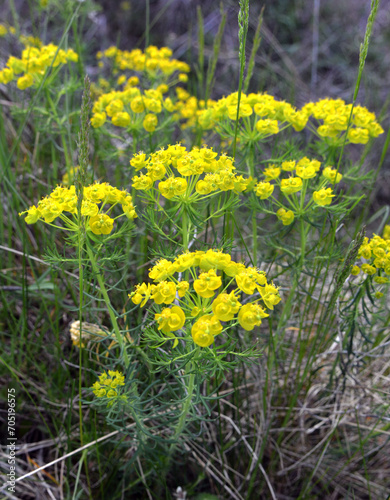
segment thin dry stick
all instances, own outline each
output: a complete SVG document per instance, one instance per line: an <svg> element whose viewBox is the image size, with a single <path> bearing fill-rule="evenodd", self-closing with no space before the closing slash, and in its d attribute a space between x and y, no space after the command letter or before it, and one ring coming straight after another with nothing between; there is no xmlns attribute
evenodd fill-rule
<svg viewBox="0 0 390 500"><path fill-rule="evenodd" d="M239 435L240 435L242 440L252 456L253 460L257 463L260 470L264 477L270 491L273 500L277 500L276 496L271 483L266 472L263 467L259 461L258 457L238 427L231 418L225 415L221 414L220 416L229 422Z"/></svg>
<svg viewBox="0 0 390 500"><path fill-rule="evenodd" d="M33 475L46 468L56 464L84 450L89 448L94 445L98 443L106 440L118 434L123 431L116 430L112 432L93 441L61 457L38 468L16 479L15 482L19 482ZM126 430L133 427L137 424L133 423L125 427Z"/></svg>
<svg viewBox="0 0 390 500"><path fill-rule="evenodd" d="M277 473L278 477L283 475L287 472L291 470L294 470L297 466L303 462L327 441L336 428L339 424L343 417L339 417L334 423L331 428L329 432L324 436L325 437L307 453L301 458L297 460L294 464L279 471Z"/></svg>
<svg viewBox="0 0 390 500"><path fill-rule="evenodd" d="M149 499L152 500L154 500L153 499L150 492L146 482L145 476L143 470L139 457L137 457L137 462L140 469L141 474L141 478L144 485Z"/></svg>
<svg viewBox="0 0 390 500"><path fill-rule="evenodd" d="M52 264L45 262L45 261L30 255L14 249L1 245L0 244L0 249L3 250L8 251L15 254L26 257L34 261L38 262L47 266L49 266ZM78 279L78 276L65 270L64 272L68 275L74 278Z"/></svg>
<svg viewBox="0 0 390 500"><path fill-rule="evenodd" d="M225 490L230 494L232 499L237 500L245 500L235 489L236 492L233 491L231 487L226 484L226 477L223 476L217 468L215 473L210 468L214 466L207 460L203 459L199 456L195 450L191 449L189 445L194 446L194 443L191 442L185 445L186 450L191 452L196 460L196 462L200 465L221 485L222 485ZM219 476L223 477L221 480Z"/></svg>

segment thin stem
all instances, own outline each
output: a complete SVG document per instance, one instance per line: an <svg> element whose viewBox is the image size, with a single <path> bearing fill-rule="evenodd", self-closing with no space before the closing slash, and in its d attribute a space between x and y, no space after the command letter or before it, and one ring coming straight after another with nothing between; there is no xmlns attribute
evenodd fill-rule
<svg viewBox="0 0 390 500"><path fill-rule="evenodd" d="M116 315L110 301L105 285L103 277L98 267L92 250L87 242L86 248L94 272L98 281L100 289L107 307L118 344L123 354L125 366L126 370L129 366L130 362L126 349L124 347L124 343L122 335L120 332L118 324Z"/></svg>
<svg viewBox="0 0 390 500"><path fill-rule="evenodd" d="M186 374L183 378L183 382L185 386L185 390L187 395L184 401L179 419L173 435L173 442L169 448L168 461L168 466L174 451L177 445L178 439L182 433L184 428L191 405L195 384L195 374L194 370L196 362L192 361L187 364ZM189 373L188 384L187 383L187 377ZM195 358L196 357L198 350L195 354Z"/></svg>
<svg viewBox="0 0 390 500"><path fill-rule="evenodd" d="M287 299L285 303L278 323L277 332L279 333L285 324L286 320L289 316L291 311L293 300L295 296L295 292L298 286L300 279L305 258L306 247L308 231L310 226L301 219L300 222L300 255L297 268L295 272L294 280Z"/></svg>
<svg viewBox="0 0 390 500"><path fill-rule="evenodd" d="M188 217L186 209L184 208L182 216L182 240L183 250L184 252L188 250L189 235L188 234L189 226L188 222Z"/></svg>
<svg viewBox="0 0 390 500"><path fill-rule="evenodd" d="M253 258L253 262L256 267L257 265L257 254L258 244L257 239L258 241L257 230L257 214L255 210L253 210L252 215L252 228ZM252 142L249 149L248 160L249 174L253 179L255 178L254 163L254 145Z"/></svg>

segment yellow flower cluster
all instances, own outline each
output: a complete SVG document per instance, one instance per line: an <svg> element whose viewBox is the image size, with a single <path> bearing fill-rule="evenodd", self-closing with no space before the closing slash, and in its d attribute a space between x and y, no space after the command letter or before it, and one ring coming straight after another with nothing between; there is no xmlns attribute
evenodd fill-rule
<svg viewBox="0 0 390 500"><path fill-rule="evenodd" d="M179 144L169 146L149 155L142 153L137 154L130 160L130 164L138 171L145 169L146 173L141 172L138 176L133 177L133 187L147 193L152 189L167 199L179 198L183 200L194 202L204 198L218 191L231 191L239 193L245 190L251 180L236 174L232 158L222 154L218 159L217 154L212 148L203 147L199 148L193 148L189 151ZM159 181L157 188L153 186ZM154 194L149 195L153 198Z"/></svg>
<svg viewBox="0 0 390 500"><path fill-rule="evenodd" d="M299 110L286 102L277 100L271 95L259 93L252 93L247 95L243 93L240 102L238 118L244 118L254 117L254 122L247 122L240 131L252 140L259 140L278 133L281 129L290 125L297 131L301 131L306 127L313 128L309 121L311 116L315 119L324 122L313 130L327 142L334 145L340 145L344 139L343 135L347 129L348 122L352 107L352 103L347 105L342 99L324 99L314 103L308 103ZM226 134L226 128L218 130L218 124L228 120L236 120L237 116L238 93L236 92L216 101L198 102L194 99L190 101L191 105L185 106L189 126L197 126L205 130L215 129ZM376 137L383 133L383 129L376 120L375 114L368 111L365 107L355 105L352 115L352 120L347 136L347 142L359 144L366 144L371 137ZM248 134L248 124L254 129Z"/></svg>
<svg viewBox="0 0 390 500"><path fill-rule="evenodd" d="M109 118L114 126L127 128L133 130L138 130L143 127L148 132L154 132L158 124L158 115L162 113L166 115L175 111L175 106L169 97L164 98L162 94L168 90L162 85L155 89L148 89L141 91L138 87L127 85L123 91L113 91L100 95L93 105L93 115L91 119L91 125L95 128L101 127Z"/></svg>
<svg viewBox="0 0 390 500"><path fill-rule="evenodd" d="M307 114L312 116L317 120L324 122L316 129L317 134L331 144L341 144L344 139L344 134L347 129L352 108L352 104L347 104L341 99L324 99L314 103L308 103L301 109ZM353 108L351 124L347 134L347 142L358 144L366 144L370 138L376 138L385 131L379 124L374 113L370 112L364 107L358 105Z"/></svg>
<svg viewBox="0 0 390 500"><path fill-rule="evenodd" d="M304 206L304 199L310 186L309 179L317 178L321 163L317 160L313 160L305 157L298 161L284 161L280 165L272 164L265 168L263 172L264 180L258 182L254 187L255 194L262 200L270 198L274 194L275 185L279 186L280 190L283 194L289 206L283 206L279 199L278 203L280 206L276 213L277 218L282 221L283 225L290 225L294 220L296 214L300 214L307 211L313 204L320 206L325 206L331 204L334 195L331 187L324 187L329 183L333 185L341 181L343 176L334 168L330 166L325 167L322 171L322 177L318 186L318 180L316 179L318 190L312 192L312 196L308 203ZM283 172L291 175L286 178L281 178ZM269 182L274 180L276 184ZM297 193L300 193L299 198Z"/></svg>
<svg viewBox="0 0 390 500"><path fill-rule="evenodd" d="M30 35L21 35L19 38L20 42L27 47L30 46L41 48L43 44L43 43L38 37L34 37Z"/></svg>
<svg viewBox="0 0 390 500"><path fill-rule="evenodd" d="M134 303L143 307L151 299L157 305L170 305L175 301L179 304L155 314L158 330L174 340L174 348L179 341L173 333L184 327L187 321L191 322L191 334L193 342L202 347L209 347L214 341L214 337L223 331L222 322L236 320L245 330L250 331L261 324L262 319L269 316L266 311L258 302L262 301L267 308L272 310L281 300L278 290L273 284L269 284L263 271L232 261L230 255L218 250L211 250L204 251L187 252L178 256L172 261L165 259L160 260L149 271L149 276L156 284L144 283L138 284L129 296ZM178 281L174 274L189 271L193 282ZM257 292L260 297L249 302L247 297L243 306L239 297L242 292L250 296ZM223 288L223 273L227 278L227 285Z"/></svg>
<svg viewBox="0 0 390 500"><path fill-rule="evenodd" d="M351 272L352 275L357 276L362 272L367 275L376 275L374 278L374 282L380 284L387 284L390 282L389 278L382 276L382 272L390 276L390 239L386 239L374 234L374 236L370 239L366 237L365 238L358 252L358 257L366 261L362 264L353 266ZM386 236L386 232L385 230L384 236Z"/></svg>
<svg viewBox="0 0 390 500"><path fill-rule="evenodd" d="M125 381L124 376L122 372L109 370L108 373L104 372L99 376L99 381L95 382L91 388L96 397L101 398L107 398L109 399L107 407L109 407L113 405L118 396L125 401L126 396L120 396L118 388L125 385Z"/></svg>
<svg viewBox="0 0 390 500"><path fill-rule="evenodd" d="M87 229L98 235L102 234L106 235L111 233L115 219L111 218L108 214L103 212L106 206L109 213L115 205L120 204L122 208L123 212L118 218L124 215L129 219L133 219L137 216L132 201L132 197L127 191L118 189L106 183L97 183L84 187L83 194L83 199L81 209L81 214L87 218ZM52 223L58 216L63 222L67 229L71 231L78 231L78 226L75 217L77 214L77 199L75 185L68 187L57 186L50 195L39 201L37 206L33 206L19 215L27 213L25 220L28 224L36 223L39 219L47 223ZM70 213L72 218L65 214Z"/></svg>
<svg viewBox="0 0 390 500"><path fill-rule="evenodd" d="M292 125L296 131L300 131L305 127L308 120L308 115L303 111L298 111L290 104L286 102L277 100L271 95L260 93L252 93L248 95L242 93L241 95L238 118L242 118L255 117L255 127L257 134L253 138L258 139L277 134L282 126ZM207 101L207 108L198 112L197 118L199 125L202 129L214 129L219 122L227 120L236 120L237 115L238 93L236 92L216 101Z"/></svg>
<svg viewBox="0 0 390 500"><path fill-rule="evenodd" d="M174 73L178 72L186 74L190 71L190 66L186 63L172 58L172 50L167 47L158 48L152 45L145 49L145 53L140 49L135 49L131 51L123 51L113 46L102 52L97 52L97 59L101 61L104 57L113 60L114 64L114 70L120 70L122 71L129 70L141 73L145 72L150 79L165 79Z"/></svg>
<svg viewBox="0 0 390 500"><path fill-rule="evenodd" d="M55 68L70 62L77 62L78 56L71 48L65 51L52 44L39 47L27 46L22 52L21 58L10 56L4 69L0 71L0 83L7 84L17 78L17 86L21 91L38 83L44 74L47 68L51 66Z"/></svg>
<svg viewBox="0 0 390 500"><path fill-rule="evenodd" d="M5 24L0 23L0 37L4 37L5 36L9 33L14 34L16 33L16 31L14 27L3 25Z"/></svg>
<svg viewBox="0 0 390 500"><path fill-rule="evenodd" d="M177 102L175 104L175 109L177 110L178 118L183 120L181 127L183 129L191 128L195 128L199 127L198 118L200 112L206 108L206 102L203 100L198 99L192 95L184 89L180 87L175 88L177 98ZM208 99L207 104L210 107L214 101Z"/></svg>

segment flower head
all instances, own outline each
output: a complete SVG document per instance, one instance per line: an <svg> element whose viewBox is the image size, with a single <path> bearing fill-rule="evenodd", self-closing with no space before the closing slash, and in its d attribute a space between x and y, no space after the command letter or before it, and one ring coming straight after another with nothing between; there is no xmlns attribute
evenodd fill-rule
<svg viewBox="0 0 390 500"><path fill-rule="evenodd" d="M332 198L335 196L331 188L323 188L318 191L314 191L313 194L313 200L316 204L320 206L324 206L328 205L332 203Z"/></svg>
<svg viewBox="0 0 390 500"><path fill-rule="evenodd" d="M213 315L209 314L210 315L204 315L197 320L192 327L191 333L194 343L202 347L207 347L211 345L214 341L214 336L220 334L222 330L222 326L217 317Z"/></svg>
<svg viewBox="0 0 390 500"><path fill-rule="evenodd" d="M127 396L120 396L119 388L125 385L124 376L122 372L109 370L108 373L104 372L99 376L99 381L95 382L92 387L93 392L97 398L108 398L107 406L110 407L119 399L125 400Z"/></svg>

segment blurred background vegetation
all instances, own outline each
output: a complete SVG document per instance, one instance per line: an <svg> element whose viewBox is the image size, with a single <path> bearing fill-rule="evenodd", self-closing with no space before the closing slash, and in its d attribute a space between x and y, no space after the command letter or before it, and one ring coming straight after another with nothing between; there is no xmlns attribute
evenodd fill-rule
<svg viewBox="0 0 390 500"><path fill-rule="evenodd" d="M367 0L281 0L255 1L250 1L250 18L247 51L249 57L259 16L264 8L261 32L261 44L256 56L254 73L249 90L268 92L299 107L307 102L327 97L343 99L348 102L352 100L358 69L359 49L363 39L371 2ZM150 44L171 47L174 58L185 60L195 69L198 63L198 17L200 9L204 22L205 44L205 67L212 54L213 42L219 26L222 12L226 13L226 22L217 67L216 80L211 98L217 99L234 91L238 85L239 68L238 51L238 1L226 0L222 2L205 0L152 0L135 1L87 0L82 7L88 12L82 27L83 38L79 40L88 72L93 80L97 68L94 54L114 44L124 51ZM376 113L385 129L388 123L387 109L390 102L389 86L390 74L390 33L388 29L390 22L390 3L382 1L380 5L373 31L358 99L366 107ZM18 23L24 30L48 42L57 40L62 25L61 18L72 10L75 4L74 0L6 0L2 8L2 19L12 25ZM390 194L390 162L386 158L372 200L373 212L385 204ZM369 161L376 165L385 139L383 135L376 143L374 150L370 152ZM197 92L196 73L194 70L188 88L195 96ZM8 52L0 54L2 62L7 56ZM37 5L47 5L37 10Z"/></svg>

